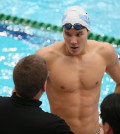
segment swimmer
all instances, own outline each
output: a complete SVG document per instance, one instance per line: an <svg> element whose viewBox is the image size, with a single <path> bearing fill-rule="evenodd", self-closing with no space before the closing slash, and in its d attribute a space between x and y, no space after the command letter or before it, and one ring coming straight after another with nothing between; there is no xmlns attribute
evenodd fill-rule
<svg viewBox="0 0 120 134"><path fill-rule="evenodd" d="M106 42L100 42L93 40L88 40L87 38L90 32L90 20L88 15L86 11L78 6L72 6L67 9L64 14L62 21L63 33L64 41L56 42L46 47L41 48L35 53L43 57L46 61L47 66L49 71L48 83L46 91L48 98L51 112L63 118L71 128L75 134L99 134L103 132L100 131L99 120L98 104L99 102L100 92L102 81L103 76L105 72L109 74L113 79L116 83L116 87L115 91L118 92L120 91L120 68L117 54L114 49L112 45Z"/></svg>

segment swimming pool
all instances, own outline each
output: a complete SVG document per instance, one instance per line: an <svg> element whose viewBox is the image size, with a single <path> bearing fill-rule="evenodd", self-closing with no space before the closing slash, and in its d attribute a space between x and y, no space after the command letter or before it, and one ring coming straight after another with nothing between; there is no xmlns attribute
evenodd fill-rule
<svg viewBox="0 0 120 134"><path fill-rule="evenodd" d="M62 0L61 1L57 0L56 1L52 0L33 0L35 1L29 0L17 0L19 1L14 0L8 1L1 0L1 4L0 8L1 13L9 14L31 19L39 21L53 24L57 25L61 25L61 16L65 8L69 6L78 4L78 3L87 10L90 16L91 20L91 22L92 32L102 34L100 35L105 35L117 37L120 37L120 31L116 31L116 29L120 29L119 20L120 22L120 16L119 18L120 11L118 10L119 0L111 1L101 0L103 1L99 2L96 0L88 0L87 2L79 0L73 0L66 2ZM21 58L25 56L33 53L40 48L62 39L62 35L61 33L57 33L46 31L39 30L25 27L13 25L10 25L6 26L7 24L0 23L0 28L9 36L1 36L0 39L1 44L0 47L0 95L6 96L10 95L13 88L12 74L13 68L16 62ZM106 74L105 74L103 78L101 90L101 95L99 103L100 104L103 98L109 93L113 92L113 90L115 86L115 84L111 78ZM44 110L49 112L49 108L48 101L46 95L47 94L44 94L41 99L43 102L42 107ZM116 52L120 53L120 52L119 48L116 48ZM96 19L97 14L100 16ZM115 9L113 14L113 8ZM22 8L23 10L20 9ZM109 12L110 14L107 13Z"/></svg>

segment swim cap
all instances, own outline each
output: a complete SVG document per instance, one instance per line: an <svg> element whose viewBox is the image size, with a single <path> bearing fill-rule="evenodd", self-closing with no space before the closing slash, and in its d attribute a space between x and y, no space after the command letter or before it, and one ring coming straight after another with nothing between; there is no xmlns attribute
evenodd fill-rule
<svg viewBox="0 0 120 134"><path fill-rule="evenodd" d="M78 23L85 27L90 31L90 23L89 18L86 11L78 6L71 6L73 7L69 7L65 12L62 19L62 25L66 24L67 23L71 23L73 25L76 23Z"/></svg>

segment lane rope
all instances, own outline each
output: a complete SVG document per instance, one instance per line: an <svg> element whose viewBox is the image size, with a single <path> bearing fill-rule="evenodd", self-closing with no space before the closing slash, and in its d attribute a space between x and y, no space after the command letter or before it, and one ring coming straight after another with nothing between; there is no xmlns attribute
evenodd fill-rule
<svg viewBox="0 0 120 134"><path fill-rule="evenodd" d="M62 27L55 25L53 25L49 23L40 22L28 19L20 18L16 16L7 15L3 14L0 14L0 20L2 21L6 21L11 22L18 25L21 24L19 25L34 27L32 28L42 29L50 31L58 32L62 32ZM119 46L120 44L120 39L117 39L113 37L109 37L105 35L106 36L100 36L102 35L90 33L88 36L88 39L90 39L104 42L108 42L115 45Z"/></svg>

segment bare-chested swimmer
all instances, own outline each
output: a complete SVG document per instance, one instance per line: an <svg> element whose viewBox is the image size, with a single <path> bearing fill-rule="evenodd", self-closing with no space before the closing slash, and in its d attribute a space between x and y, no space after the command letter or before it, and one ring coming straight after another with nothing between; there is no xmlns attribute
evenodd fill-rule
<svg viewBox="0 0 120 134"><path fill-rule="evenodd" d="M100 42L93 40L88 40L87 37L90 31L90 27L89 18L86 11L77 6L69 7L68 10L64 13L62 21L63 30L63 34L64 40L60 42L57 42L49 46L40 49L35 53L41 56L46 60L48 68L50 73L49 75L47 89L46 91L50 105L51 112L58 115L64 119L68 123L72 130L76 134L100 134L99 127L99 120L98 105L100 94L101 82L105 71L114 79L116 83L116 87L115 91L118 92L120 91L120 68L117 55L114 49L111 44Z"/></svg>

